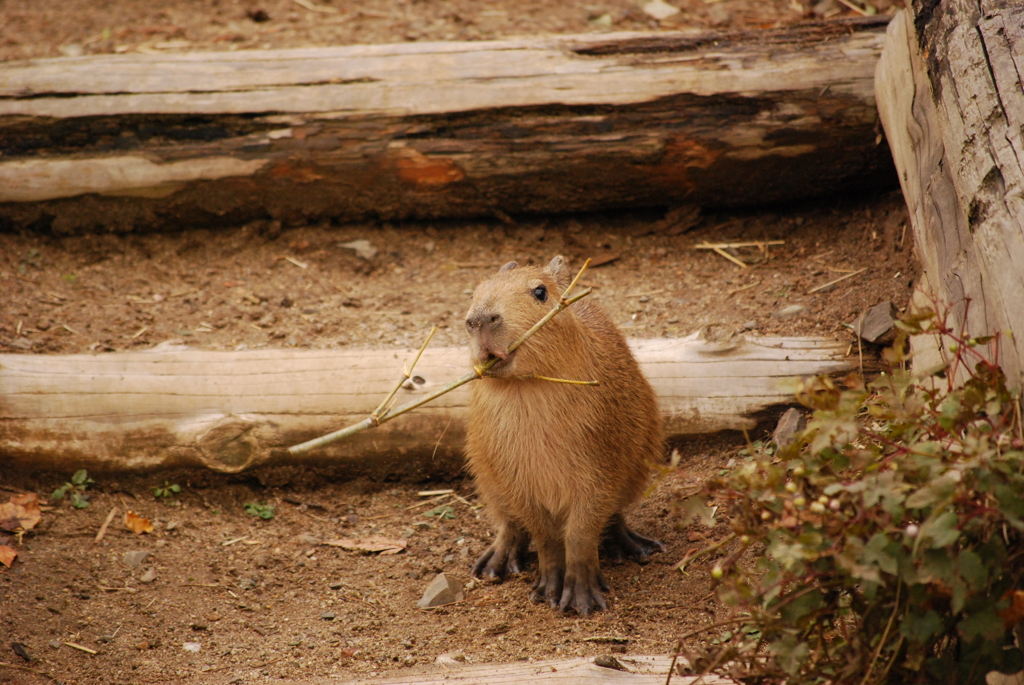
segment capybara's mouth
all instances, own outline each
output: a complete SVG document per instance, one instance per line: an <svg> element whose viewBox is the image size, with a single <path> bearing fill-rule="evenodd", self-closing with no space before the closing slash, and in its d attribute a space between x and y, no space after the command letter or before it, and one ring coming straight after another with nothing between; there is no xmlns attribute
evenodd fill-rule
<svg viewBox="0 0 1024 685"><path fill-rule="evenodd" d="M495 361L485 375L500 376L508 375L512 363L516 355L516 351L512 351L502 358L490 352L483 364L492 363L490 362Z"/></svg>

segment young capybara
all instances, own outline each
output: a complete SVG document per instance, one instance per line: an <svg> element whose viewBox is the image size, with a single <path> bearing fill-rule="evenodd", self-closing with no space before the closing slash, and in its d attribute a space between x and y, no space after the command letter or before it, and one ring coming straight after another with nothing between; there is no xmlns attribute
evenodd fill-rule
<svg viewBox="0 0 1024 685"><path fill-rule="evenodd" d="M600 308L584 298L557 315L519 348L509 353L508 347L554 307L572 278L564 259L558 255L543 269L510 262L476 288L466 320L473 366L499 359L485 377L473 383L467 439L468 466L487 510L497 527L497 539L475 563L472 575L504 579L508 573L521 573L531 537L537 546L540 570L530 599L566 611L573 608L580 616L608 606L602 592L610 589L599 567L599 546L604 557L617 561L627 557L643 560L664 546L627 528L623 513L639 497L649 482L651 465L663 455L663 431L655 395L614 323ZM522 376L534 376L598 382L597 386L572 385Z"/></svg>

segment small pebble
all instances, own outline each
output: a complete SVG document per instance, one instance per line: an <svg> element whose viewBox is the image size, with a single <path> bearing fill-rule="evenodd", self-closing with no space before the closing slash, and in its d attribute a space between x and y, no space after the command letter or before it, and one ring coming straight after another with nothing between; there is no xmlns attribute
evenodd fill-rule
<svg viewBox="0 0 1024 685"><path fill-rule="evenodd" d="M156 572L155 568L151 567L138 579L142 583L149 583L153 582L156 578Z"/></svg>
<svg viewBox="0 0 1024 685"><path fill-rule="evenodd" d="M336 617L336 612L325 612L321 614L321 619L328 621L333 621Z"/></svg>
<svg viewBox="0 0 1024 685"><path fill-rule="evenodd" d="M201 643L195 642L183 642L183 648L187 651L194 653L198 653L202 647Z"/></svg>
<svg viewBox="0 0 1024 685"><path fill-rule="evenodd" d="M130 568L136 568L142 564L150 555L150 551L140 550L131 551L125 552L122 558L123 563Z"/></svg>
<svg viewBox="0 0 1024 685"><path fill-rule="evenodd" d="M60 649L62 643L58 640L52 640L48 643L51 648L55 650Z"/></svg>

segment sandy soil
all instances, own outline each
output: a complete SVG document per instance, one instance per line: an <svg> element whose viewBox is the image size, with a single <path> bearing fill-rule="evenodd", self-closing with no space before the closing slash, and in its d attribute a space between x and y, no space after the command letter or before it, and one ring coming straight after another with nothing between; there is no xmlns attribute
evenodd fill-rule
<svg viewBox="0 0 1024 685"><path fill-rule="evenodd" d="M712 559L701 559L685 576L673 568L688 550L725 534L726 527L679 526L672 507L679 494L727 466L744 442L741 435L682 441L680 467L667 473L630 517L639 530L664 540L668 550L646 565L629 563L608 567L612 608L591 618L564 617L528 601L529 578L470 586L465 602L429 612L415 604L437 571L469 583L468 568L492 536L468 481L425 483L333 482L312 470L298 475L264 471L232 477L198 473L167 473L130 477L95 473L88 509L58 503L22 541L13 568L0 568L0 683L245 683L409 673L443 659L504 662L579 655L667 653L676 635L711 621L718 612L706 572ZM177 339L207 349L417 345L432 323L441 327L437 345L463 344L462 318L472 286L507 260L543 263L559 252L577 264L589 256L608 260L585 277L595 296L631 337L681 336L712 322L765 334L852 337L846 325L863 310L887 299L904 308L917 272L899 194L831 199L759 212L705 213L690 227L659 211L552 217L512 223L479 222L282 226L265 222L215 232L194 228L174 234L63 237L0 233L0 353L115 353ZM823 3L680 0L681 15L660 25L627 0L588 5L550 2L447 2L314 3L340 12L310 11L294 0L133 3L0 1L0 60L112 51L255 48L410 40L478 39L520 34L618 29L775 26L837 11L842 5ZM72 474L12 473L0 465L0 501L27 490L46 497ZM375 535L408 541L406 551L394 555L362 554L316 543ZM703 241L779 240L766 251L738 249L747 269L694 245ZM119 522L128 507L154 522L154 532L136 536ZM418 491L452 487L459 497L427 504ZM368 260L340 244L361 238L377 249ZM273 505L274 517L265 521L246 512L248 503ZM120 511L100 544L93 541L112 506ZM126 551L151 552L139 566L125 564ZM447 504L455 518L439 520L424 513ZM180 485L173 497L156 497L154 487ZM0 534L0 544L18 545L13 536ZM22 644L29 662L12 649Z"/></svg>

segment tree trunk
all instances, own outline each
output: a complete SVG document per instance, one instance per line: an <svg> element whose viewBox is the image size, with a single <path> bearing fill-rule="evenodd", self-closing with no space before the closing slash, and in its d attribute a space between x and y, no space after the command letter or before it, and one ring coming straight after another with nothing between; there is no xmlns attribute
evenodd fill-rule
<svg viewBox="0 0 1024 685"><path fill-rule="evenodd" d="M267 218L296 222L329 217L340 220L491 216L698 203L707 206L751 205L894 185L889 156L878 138L872 76L884 36L884 18L755 32L720 34L667 33L560 36L483 42L370 45L294 50L66 58L0 64L0 228L40 228L62 232L177 228L190 224L218 225Z"/></svg>
<svg viewBox="0 0 1024 685"><path fill-rule="evenodd" d="M910 212L917 248L931 297L951 309L952 325L963 325L972 337L1001 333L998 358L1012 386L1021 387L1024 364L1024 99L1020 78L1024 71L1024 8L1003 2L968 0L913 1L913 14L899 13L891 24L876 79L877 101Z"/></svg>
<svg viewBox="0 0 1024 685"><path fill-rule="evenodd" d="M395 420L304 455L289 456L287 447L358 422L369 415L400 379L404 360L411 360L414 351L363 350L210 352L160 348L154 351L100 355L0 355L0 457L35 469L148 470L177 466L202 467L233 473L261 464L319 463L332 465L346 475L431 477L455 474L461 470L467 385ZM792 402L792 390L782 386L785 378L842 371L850 367L844 343L823 339L734 337L718 340L696 334L682 339L632 340L633 351L658 394L668 434L707 433L728 429L752 429L768 407ZM428 349L414 371L424 382L399 393L399 404L440 387L468 372L468 352L463 348Z"/></svg>

